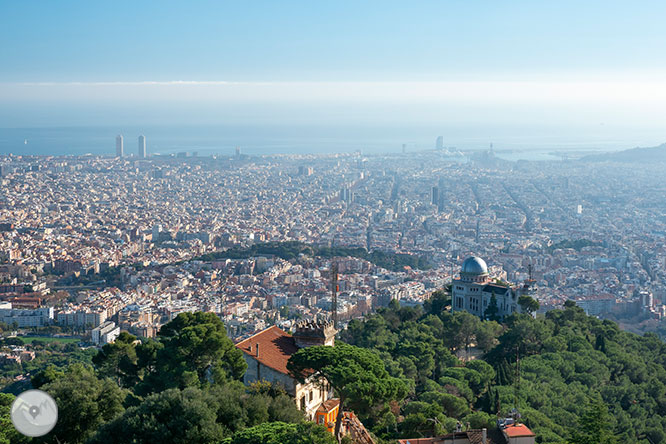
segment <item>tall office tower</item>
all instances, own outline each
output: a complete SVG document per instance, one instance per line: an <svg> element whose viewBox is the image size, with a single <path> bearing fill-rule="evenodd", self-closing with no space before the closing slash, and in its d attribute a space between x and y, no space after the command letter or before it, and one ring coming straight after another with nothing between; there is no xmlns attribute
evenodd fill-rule
<svg viewBox="0 0 666 444"><path fill-rule="evenodd" d="M145 158L147 157L146 144L146 140L144 135L140 135L138 139L138 156L141 158Z"/></svg>
<svg viewBox="0 0 666 444"><path fill-rule="evenodd" d="M430 199L430 203L433 205L438 205L439 203L439 191L437 186L432 186L434 187L431 187Z"/></svg>
<svg viewBox="0 0 666 444"><path fill-rule="evenodd" d="M443 136L438 136L436 140L436 149L443 149Z"/></svg>
<svg viewBox="0 0 666 444"><path fill-rule="evenodd" d="M162 233L163 229L161 224L155 224L152 228L152 238L153 242L155 242L159 241L160 235Z"/></svg>
<svg viewBox="0 0 666 444"><path fill-rule="evenodd" d="M354 193L352 193L351 188L347 186L344 186L340 191L340 201L347 203L351 203L353 200Z"/></svg>
<svg viewBox="0 0 666 444"><path fill-rule="evenodd" d="M117 135L116 138L116 157L123 157L124 152L123 143L123 136L121 135Z"/></svg>
<svg viewBox="0 0 666 444"><path fill-rule="evenodd" d="M236 158L240 158L241 154L241 150L240 146L236 146L235 150L235 154Z"/></svg>

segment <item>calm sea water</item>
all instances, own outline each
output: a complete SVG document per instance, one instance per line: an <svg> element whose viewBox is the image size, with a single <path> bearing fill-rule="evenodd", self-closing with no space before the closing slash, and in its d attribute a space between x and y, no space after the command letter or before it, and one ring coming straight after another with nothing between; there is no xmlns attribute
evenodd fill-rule
<svg viewBox="0 0 666 444"><path fill-rule="evenodd" d="M558 159L550 153L562 151L611 151L639 146L651 146L661 143L659 135L642 133L633 138L631 134L610 134L603 132L574 132L565 138L556 130L522 130L514 128L411 128L386 127L382 128L357 128L326 126L263 126L163 126L133 127L129 126L105 127L11 128L0 129L0 154L33 155L80 155L88 153L99 155L113 155L115 151L115 136L123 133L125 154L137 153L139 134L146 135L148 152L165 154L181 152L197 152L201 155L233 155L236 146L240 146L243 153L253 155L327 153L362 151L367 154L394 153L402 151L402 144L409 151L432 149L438 134L444 135L444 147L455 147L460 150L487 149L492 141L498 156L511 160L535 160Z"/></svg>

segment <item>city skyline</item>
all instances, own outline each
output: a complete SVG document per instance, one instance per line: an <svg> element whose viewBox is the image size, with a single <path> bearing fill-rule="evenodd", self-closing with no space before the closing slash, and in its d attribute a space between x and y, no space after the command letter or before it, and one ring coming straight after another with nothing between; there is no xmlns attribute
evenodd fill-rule
<svg viewBox="0 0 666 444"><path fill-rule="evenodd" d="M350 1L326 2L123 0L108 2L35 0L0 4L0 271L0 443L127 444L181 443L200 444L350 444L471 443L496 444L666 444L666 130L665 2L489 0Z"/></svg>

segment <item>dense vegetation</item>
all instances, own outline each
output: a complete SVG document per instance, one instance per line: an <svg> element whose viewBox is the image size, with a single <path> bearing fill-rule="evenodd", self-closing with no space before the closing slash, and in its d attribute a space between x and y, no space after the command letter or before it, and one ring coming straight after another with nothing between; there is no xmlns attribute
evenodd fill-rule
<svg viewBox="0 0 666 444"><path fill-rule="evenodd" d="M415 255L385 252L377 250L369 252L364 248L340 247L320 247L294 241L286 242L272 242L255 244L247 248L234 248L223 251L206 254L197 258L199 260L209 261L223 259L244 259L264 255L272 255L287 260L295 259L301 254L311 257L322 257L326 258L337 257L345 257L349 256L364 259L378 266L395 271L401 271L406 266L416 269L426 269L431 268L424 258Z"/></svg>
<svg viewBox="0 0 666 444"><path fill-rule="evenodd" d="M90 364L97 350L92 349L82 349L75 343L57 338L8 337L0 340L0 351L9 351L12 346L22 346L27 342L31 343L30 349L35 352L35 359L18 363L6 361L0 363L0 390L15 393L25 390L28 384L20 381L15 382L14 378L19 375L29 373L33 375L51 365L62 367L81 362Z"/></svg>
<svg viewBox="0 0 666 444"><path fill-rule="evenodd" d="M518 408L525 423L536 432L538 443L628 443L653 444L666 442L666 346L654 333L641 336L621 331L616 324L590 317L572 303L536 319L526 315L515 315L500 322L483 321L467 313L447 313L448 294L438 291L422 308L402 307L396 302L363 320L352 320L335 347L313 347L297 352L288 365L296 375L316 371L326 376L346 407L351 408L381 442L437 435L454 430L458 421L473 428L494 427L496 418ZM12 395L0 394L0 443L42 442L97 443L153 442L246 444L263 442L293 444L330 444L336 441L322 427L306 422L294 402L281 388L264 382L247 388L240 381L246 366L240 351L233 346L218 317L210 313L182 314L162 328L157 338L140 341L126 333L94 355L91 363L56 359L31 378L32 386L48 391L58 401L61 421L45 439L30 441L15 434L7 424ZM47 347L69 347L74 345L54 344Z"/></svg>
<svg viewBox="0 0 666 444"><path fill-rule="evenodd" d="M380 403L404 398L407 390L407 384L402 380L389 375L378 355L369 350L340 343L334 347L326 346L318 346L301 349L290 358L288 365L290 372L298 377L301 382L315 370L328 381L340 399L340 407L335 425L335 435L340 437L340 432L342 412L350 407L355 411L368 411Z"/></svg>
<svg viewBox="0 0 666 444"><path fill-rule="evenodd" d="M162 327L157 338L141 341L125 332L112 344L105 345L92 359L93 366L84 362L52 361L58 365L47 365L31 379L32 386L48 392L53 396L59 406L59 420L53 431L43 438L29 441L51 443L134 443L241 444L261 443L266 434L273 434L283 444L332 444L333 436L320 426L308 423L291 398L279 387L266 383L258 383L248 388L240 380L247 367L241 353L227 336L222 321L213 313L184 313ZM0 399L0 425L9 424L9 407L14 397L4 393ZM11 426L0 431L0 442L29 442L14 434Z"/></svg>
<svg viewBox="0 0 666 444"><path fill-rule="evenodd" d="M427 436L454 428L456 421L469 422L472 427L492 426L497 415L506 415L516 406L526 423L537 435L537 442L611 442L609 436L615 436L622 443L666 443L666 346L654 333L642 336L620 331L616 324L589 317L571 302L562 310L554 310L538 320L526 315L515 315L507 319L504 327L490 321L480 321L467 314L442 312L436 303L427 304L425 309L401 308L396 303L363 321L353 321L341 337L349 343L375 350L381 355L390 374L413 382L413 388L404 402L379 411L359 412L376 434L385 438ZM483 359L462 362L451 352L460 352L474 342L486 351ZM607 409L611 415L601 415ZM601 436L590 441L592 435Z"/></svg>

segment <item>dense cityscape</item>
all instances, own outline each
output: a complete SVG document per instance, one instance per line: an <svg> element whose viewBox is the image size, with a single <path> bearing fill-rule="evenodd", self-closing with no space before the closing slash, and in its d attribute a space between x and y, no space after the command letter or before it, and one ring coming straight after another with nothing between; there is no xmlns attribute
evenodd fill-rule
<svg viewBox="0 0 666 444"><path fill-rule="evenodd" d="M666 113L666 41L663 30L666 2L480 1L353 2L87 1L0 3L0 438L2 444L666 444L666 141L662 115Z"/></svg>
<svg viewBox="0 0 666 444"><path fill-rule="evenodd" d="M586 161L504 162L491 151L478 151L468 158L442 147L428 151L382 156L365 156L359 152L341 155L253 157L198 157L189 153L155 157L50 157L8 156L3 159L1 241L3 259L0 321L20 328L54 325L86 332L109 323L142 337L153 337L160 326L184 311L213 311L224 320L231 338L240 339L271 325L290 328L295 319L313 320L331 317L331 263L338 265L338 315L342 321L362 316L394 299L405 305L420 305L436 290L450 284L467 256L479 256L489 264L491 277L516 285L534 279L541 313L574 299L590 315L620 319L628 329L660 331L664 314L664 264L666 260L666 224L658 168L633 169L622 163L596 162L592 173ZM292 259L258 252L238 258L222 254L272 242L385 252L418 258L417 266L383 267L354 254L337 258L300 255Z"/></svg>

